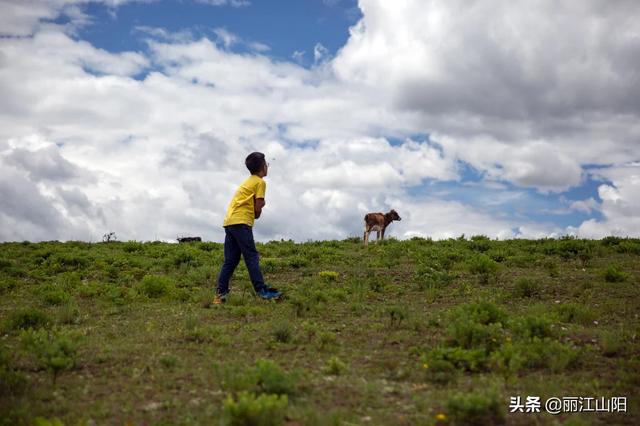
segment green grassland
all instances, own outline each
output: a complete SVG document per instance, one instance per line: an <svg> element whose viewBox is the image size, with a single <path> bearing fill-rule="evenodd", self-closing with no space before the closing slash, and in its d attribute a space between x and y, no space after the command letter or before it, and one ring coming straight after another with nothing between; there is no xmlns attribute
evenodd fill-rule
<svg viewBox="0 0 640 426"><path fill-rule="evenodd" d="M599 241L570 239L494 241L480 236L469 239L388 241L364 247L358 239L302 243L287 241L258 244L266 280L287 295L280 303L255 300L244 265L236 271L226 305L211 305L215 280L223 259L221 243L180 244L125 242L91 244L78 242L0 243L0 424L220 424L357 425L516 424L640 424L639 398L640 378L640 240L609 237ZM627 396L627 413L532 414L508 412L511 396L568 397Z"/></svg>

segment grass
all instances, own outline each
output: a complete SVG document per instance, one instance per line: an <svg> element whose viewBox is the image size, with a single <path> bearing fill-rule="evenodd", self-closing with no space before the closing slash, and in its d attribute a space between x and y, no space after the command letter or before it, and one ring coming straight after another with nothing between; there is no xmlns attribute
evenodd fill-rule
<svg viewBox="0 0 640 426"><path fill-rule="evenodd" d="M494 241L479 235L470 239L386 241L364 247L358 238L297 244L287 240L258 245L267 281L286 293L283 302L267 302L253 298L246 268L241 264L232 282L227 304L212 306L215 279L223 259L223 246L216 243L171 244L131 242L89 244L80 242L0 243L0 424L68 424L369 424L373 425L456 424L639 424L637 390L640 385L640 240L611 237L599 241L566 239ZM544 413L509 413L510 396L538 396L629 397L627 414L588 413L554 416Z"/></svg>

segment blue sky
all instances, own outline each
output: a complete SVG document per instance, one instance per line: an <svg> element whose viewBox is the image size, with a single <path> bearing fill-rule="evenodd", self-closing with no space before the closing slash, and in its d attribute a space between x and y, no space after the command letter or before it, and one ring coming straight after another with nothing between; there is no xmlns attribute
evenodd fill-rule
<svg viewBox="0 0 640 426"><path fill-rule="evenodd" d="M209 240L219 240L227 201L244 174L242 162L248 152L258 149L274 160L268 183L268 208L255 231L258 240L342 238L360 234L364 212L398 209L404 221L393 226L392 236L407 238L418 235L436 238L481 234L497 238L537 238L570 234L588 238L640 234L640 131L634 60L620 54L640 48L640 35L629 17L640 16L640 5L619 4L603 11L592 5L558 10L542 3L527 9L492 0L473 3L439 0L426 4L418 0L228 1L36 0L28 6L18 0L6 0L0 20L0 86L6 94L0 102L0 159L2 170L0 239L98 239L105 231L116 231L124 239L174 239L176 235L198 234Z"/></svg>
<svg viewBox="0 0 640 426"><path fill-rule="evenodd" d="M324 1L318 0L299 1L291 0L273 1L259 0L242 7L222 6L216 7L198 2L161 0L151 3L127 3L115 9L101 3L89 4L83 10L94 19L94 23L81 29L77 38L89 41L94 46L114 52L145 50L146 46L140 33L134 30L139 26L162 28L174 32L189 30L197 36L215 38L214 28L222 28L240 36L245 40L263 43L269 47L268 55L274 59L288 61L296 51L305 52L302 64L309 66L313 64L313 52L316 44L320 43L333 54L347 42L348 29L360 19L361 13L355 0ZM240 51L246 50L246 46L240 45L233 49ZM61 16L58 23L69 19Z"/></svg>

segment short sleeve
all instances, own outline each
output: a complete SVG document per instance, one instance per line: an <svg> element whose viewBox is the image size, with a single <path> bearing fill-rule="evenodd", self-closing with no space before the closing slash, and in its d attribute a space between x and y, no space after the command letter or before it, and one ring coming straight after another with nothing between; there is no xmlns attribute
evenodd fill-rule
<svg viewBox="0 0 640 426"><path fill-rule="evenodd" d="M256 188L255 198L265 198L266 188L266 183L264 180L260 180L257 185Z"/></svg>

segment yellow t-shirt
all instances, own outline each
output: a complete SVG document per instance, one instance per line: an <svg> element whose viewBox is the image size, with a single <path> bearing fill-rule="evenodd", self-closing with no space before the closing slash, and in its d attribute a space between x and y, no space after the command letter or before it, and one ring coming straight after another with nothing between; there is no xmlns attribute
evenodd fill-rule
<svg viewBox="0 0 640 426"><path fill-rule="evenodd" d="M228 207L223 226L239 224L246 224L252 227L255 219L254 202L255 198L264 198L266 190L266 183L263 179L256 175L250 175L240 186L234 195Z"/></svg>

